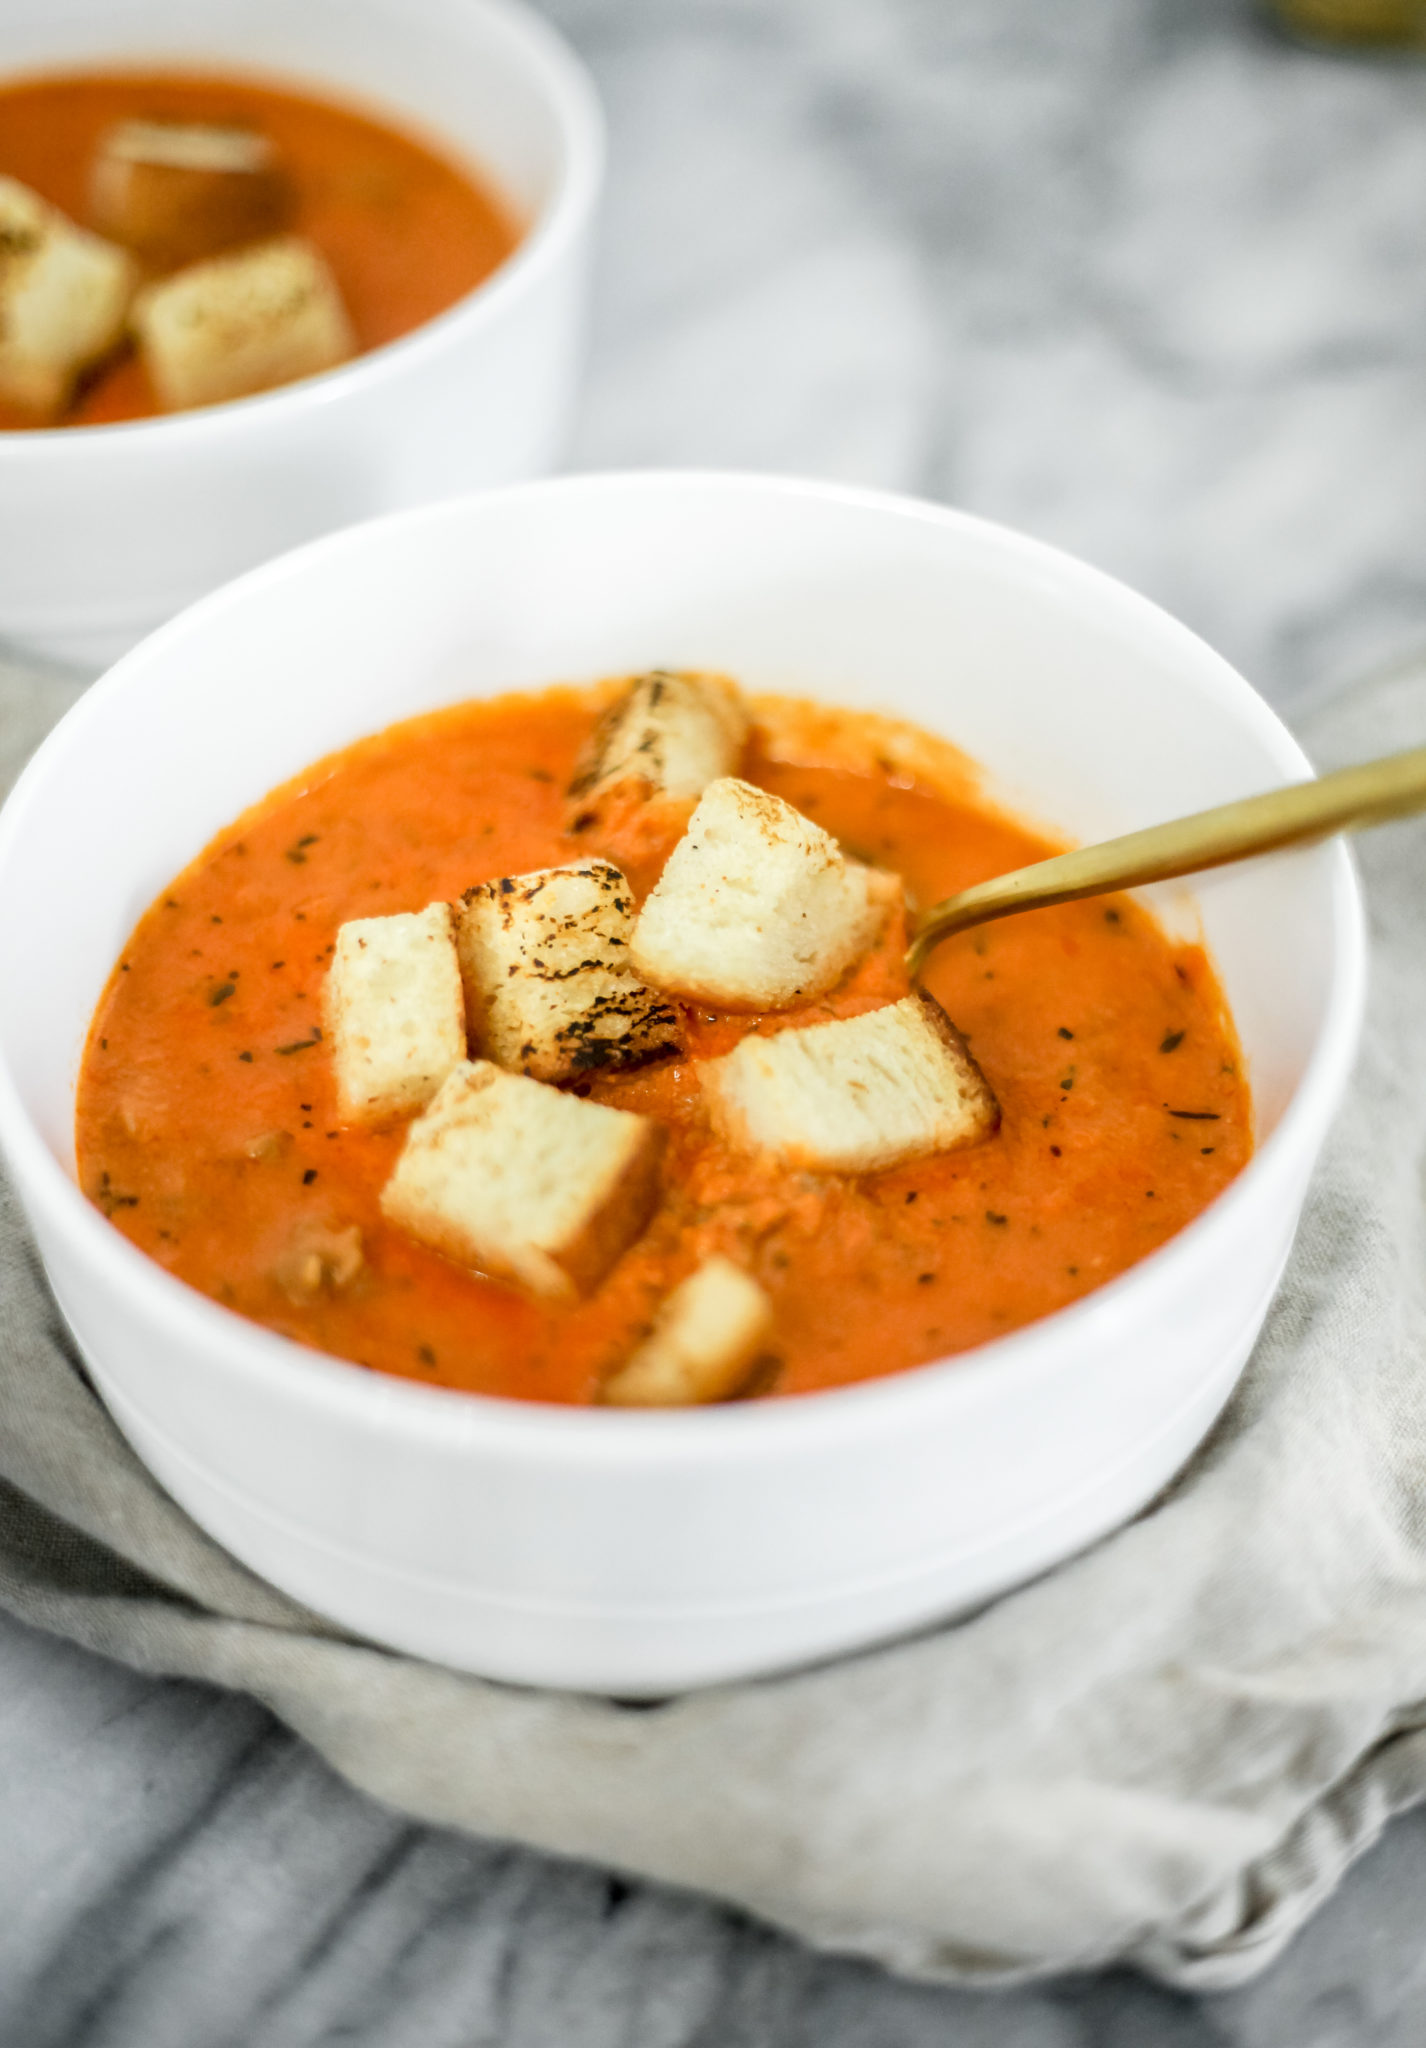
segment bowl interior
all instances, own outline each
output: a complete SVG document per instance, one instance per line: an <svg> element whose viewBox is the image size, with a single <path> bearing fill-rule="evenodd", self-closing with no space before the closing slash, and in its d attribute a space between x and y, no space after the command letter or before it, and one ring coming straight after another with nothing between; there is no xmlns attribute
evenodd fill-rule
<svg viewBox="0 0 1426 2048"><path fill-rule="evenodd" d="M490 0L248 0L68 0L62 9L49 0L11 0L6 10L4 68L7 73L73 67L224 69L278 73L317 92L369 104L377 115L392 109L488 174L529 226L550 206L567 171L568 140L557 110L562 99L577 92L558 44L536 21Z"/></svg>
<svg viewBox="0 0 1426 2048"><path fill-rule="evenodd" d="M310 761L398 718L461 698L664 665L724 668L747 684L905 716L951 739L988 767L992 791L1020 812L1079 839L1106 836L1302 775L1307 764L1285 729L1231 669L1183 628L1112 581L1035 543L959 515L867 494L733 477L571 479L405 512L314 544L229 586L156 633L90 692L37 756L0 818L0 987L25 993L0 1011L0 1129L21 1122L72 1173L73 1086L89 1016L130 929L154 896L227 821ZM1223 976L1250 1067L1260 1135L1271 1133L1305 1070L1329 1015L1345 915L1341 852L1319 848L1226 871L1195 886L1196 914Z"/></svg>

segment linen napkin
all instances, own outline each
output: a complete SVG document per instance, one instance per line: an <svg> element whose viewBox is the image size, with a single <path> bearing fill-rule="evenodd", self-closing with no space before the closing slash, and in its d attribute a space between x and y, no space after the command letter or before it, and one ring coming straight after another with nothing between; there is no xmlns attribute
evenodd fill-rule
<svg viewBox="0 0 1426 2048"><path fill-rule="evenodd" d="M1286 1278L1242 1385L1211 1439L1177 1483L1130 1527L969 1621L790 1677L687 1696L650 1708L489 1684L348 1640L256 1579L201 1534L141 1468L88 1388L11 1198L0 1201L0 1602L18 1617L149 1672L204 1679L258 1696L358 1786L412 1815L713 1893L817 1944L923 1978L981 1984L1122 1960L1183 1987L1226 1987L1266 1966L1393 1813L1426 1795L1426 1031L1426 824L1394 826L1361 842L1376 945L1370 1023L1359 1074L1317 1176ZM1380 679L1318 709L1303 734L1324 767L1426 739L1426 667ZM9 773L74 687L0 667L0 773Z"/></svg>

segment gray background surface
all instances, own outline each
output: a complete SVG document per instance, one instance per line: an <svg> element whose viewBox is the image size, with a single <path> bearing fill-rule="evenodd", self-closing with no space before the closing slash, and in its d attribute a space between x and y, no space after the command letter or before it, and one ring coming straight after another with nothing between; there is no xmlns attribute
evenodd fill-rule
<svg viewBox="0 0 1426 2048"><path fill-rule="evenodd" d="M549 9L593 65L612 117L613 163L590 381L573 456L579 467L692 462L782 469L917 490L1026 527L1126 578L1189 620L1291 713L1373 663L1426 645L1426 68L1328 59L1277 42L1244 0L553 0ZM821 1959L711 1906L406 1824L349 1791L257 1706L181 1684L155 1684L7 1623L0 1631L0 2048L378 2048L914 2048L1237 2043L1246 2048L1405 2048L1426 2038L1426 1814L1398 1823L1275 1969L1246 1991L1193 2002L1121 1976L984 1998L899 1985L863 1967ZM34 678L34 733L71 694L60 680ZM23 713L2 737L11 758L30 737Z"/></svg>

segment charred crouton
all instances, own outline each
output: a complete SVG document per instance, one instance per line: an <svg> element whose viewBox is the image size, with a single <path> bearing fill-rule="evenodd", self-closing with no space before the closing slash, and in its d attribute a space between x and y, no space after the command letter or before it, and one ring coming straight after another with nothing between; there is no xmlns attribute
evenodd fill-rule
<svg viewBox="0 0 1426 2048"><path fill-rule="evenodd" d="M994 1096L961 1037L934 999L918 992L874 1012L778 1033L775 1037L748 1036L728 1056L702 1064L698 1073L716 1126L736 1145L774 1154L787 1163L812 1170L859 1173L884 1169L922 1156L970 1145L991 1132L999 1116Z"/></svg>
<svg viewBox="0 0 1426 2048"><path fill-rule="evenodd" d="M410 1128L398 1165L382 1193L381 1208L390 1222L464 1266L514 1282L540 1298L565 1302L592 1291L648 1221L656 1203L665 1132L647 1118L572 1096L484 1061L464 1063L451 1074L427 1111Z"/></svg>
<svg viewBox="0 0 1426 2048"><path fill-rule="evenodd" d="M651 985L732 1009L774 1009L810 998L832 987L871 942L885 913L884 893L870 884L872 871L846 859L834 839L780 798L735 778L721 778L707 788L638 918L631 948L633 966Z"/></svg>
<svg viewBox="0 0 1426 2048"><path fill-rule="evenodd" d="M74 226L64 215L16 180L0 176L0 396L42 419L52 418L66 406L81 375L104 358L121 339L137 276L130 257L122 250Z"/></svg>
<svg viewBox="0 0 1426 2048"><path fill-rule="evenodd" d="M630 971L628 945L634 922L634 898L623 872L608 862L593 860L483 883L465 893L459 909L457 943L472 1038L479 1051L502 1067L548 1082L565 1081L587 1072L633 1067L676 1052L681 1040L677 1010Z"/></svg>
<svg viewBox="0 0 1426 2048"><path fill-rule="evenodd" d="M749 715L735 686L722 676L692 672L655 671L635 678L599 720L568 793L576 806L576 828L583 829L594 823L607 799L627 792L642 800L691 805L711 781L731 773L739 763L749 728Z"/></svg>
<svg viewBox="0 0 1426 2048"><path fill-rule="evenodd" d="M336 284L319 251L302 239L285 236L195 264L143 289L134 303L132 321L143 361L159 403L170 411L218 403L257 393L336 366L355 353L355 339Z"/></svg>
<svg viewBox="0 0 1426 2048"><path fill-rule="evenodd" d="M422 1109L466 1053L464 1005L454 934L454 917L450 905L436 902L420 912L349 921L339 929L324 989L324 1021L331 1047L339 1113L348 1122L373 1122Z"/></svg>
<svg viewBox="0 0 1426 2048"><path fill-rule="evenodd" d="M729 1399L745 1386L773 1331L772 1305L758 1283L725 1257L713 1256L674 1289L663 1302L651 1334L602 1386L601 1399L612 1406L694 1406Z"/></svg>
<svg viewBox="0 0 1426 2048"><path fill-rule="evenodd" d="M242 243L272 236L287 224L293 205L292 188L269 138L246 126L136 119L119 123L101 138L92 168L90 217L100 232L129 248L145 263L161 270L191 263Z"/></svg>

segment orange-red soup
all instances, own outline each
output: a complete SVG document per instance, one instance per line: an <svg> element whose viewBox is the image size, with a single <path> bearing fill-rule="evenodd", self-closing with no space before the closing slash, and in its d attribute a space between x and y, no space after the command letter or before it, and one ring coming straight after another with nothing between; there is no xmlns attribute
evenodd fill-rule
<svg viewBox="0 0 1426 2048"><path fill-rule="evenodd" d="M236 76L114 72L33 78L0 86L0 172L21 180L81 225L87 225L89 177L96 144L107 129L127 119L177 120L251 127L272 141L291 177L296 201L290 230L313 241L334 271L362 352L397 338L451 306L488 276L513 249L519 234L502 200L469 170L401 130L344 106ZM126 353L98 372L82 389L61 424L88 425L151 417L158 409L138 358ZM0 400L0 429L35 427L34 416Z"/></svg>
<svg viewBox="0 0 1426 2048"><path fill-rule="evenodd" d="M377 1206L404 1132L341 1127L319 1021L324 973L341 922L452 898L476 881L580 858L592 849L565 835L565 788L602 693L558 690L470 704L401 724L318 765L225 831L141 919L96 1013L78 1090L77 1149L83 1188L133 1242L198 1290L295 1340L398 1376L507 1396L581 1404L645 1331L656 1301L715 1247L745 1262L773 1298L778 1334L767 1391L801 1393L893 1372L997 1337L1077 1299L1153 1250L1201 1212L1251 1153L1250 1100L1220 988L1201 948L1175 943L1128 898L1094 901L1018 917L950 940L931 964L927 982L968 1037L1003 1109L997 1134L973 1147L860 1179L787 1171L728 1152L703 1119L695 1068L751 1030L776 1030L871 1008L906 993L901 919L837 991L805 1009L762 1019L686 1006L687 1058L579 1084L597 1098L660 1118L670 1129L662 1208L591 1300L572 1307L542 1305L447 1262L389 1227ZM877 755L875 723L819 713L798 745L758 728L744 773L816 819L859 855L899 871L920 904L1054 850L976 799L972 779L936 787ZM278 1278L304 1232L359 1230L365 1264L351 1285L298 1303ZM641 893L656 879L656 860L630 864Z"/></svg>

